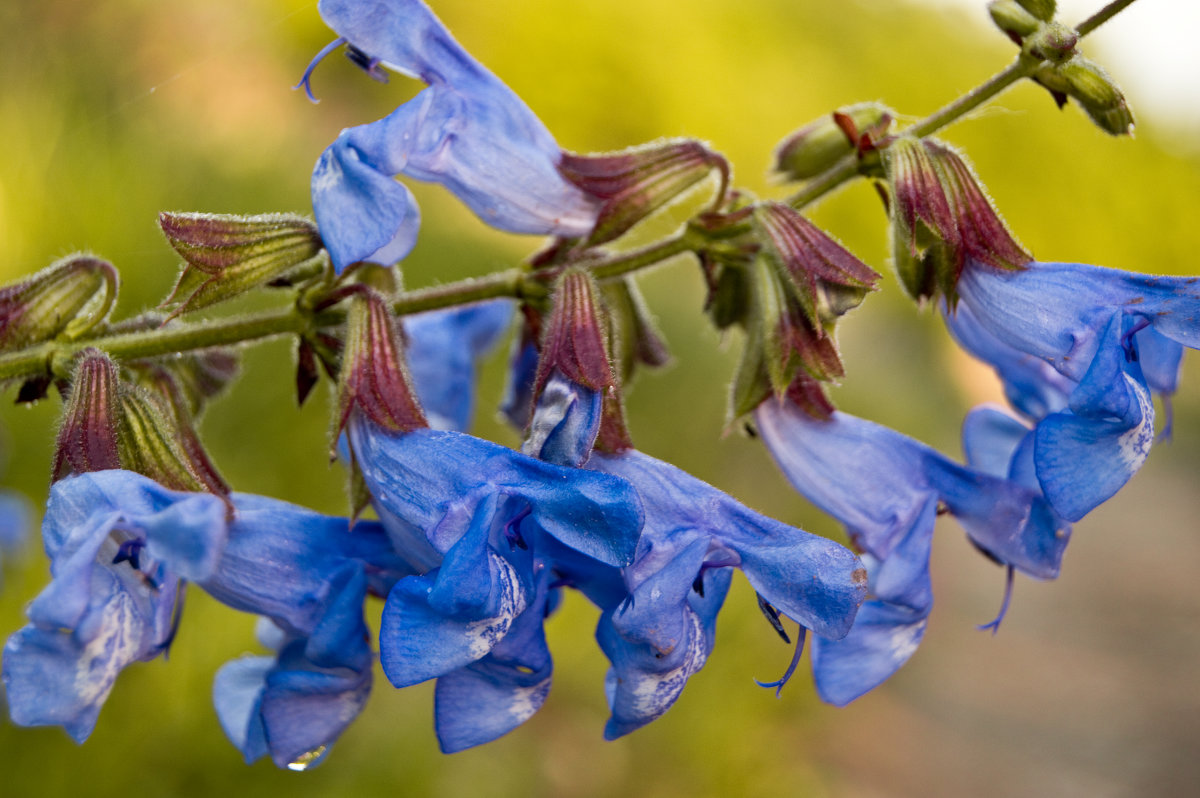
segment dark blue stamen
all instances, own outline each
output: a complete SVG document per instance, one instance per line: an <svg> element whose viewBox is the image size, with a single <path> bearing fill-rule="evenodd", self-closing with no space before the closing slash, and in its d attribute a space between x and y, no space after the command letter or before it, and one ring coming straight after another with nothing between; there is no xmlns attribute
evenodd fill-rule
<svg viewBox="0 0 1200 798"><path fill-rule="evenodd" d="M352 62L358 66L373 79L381 83L388 83L388 78L387 73L380 67L381 61L377 58L369 56L364 52L351 44L347 48L346 55Z"/></svg>
<svg viewBox="0 0 1200 798"><path fill-rule="evenodd" d="M772 627L785 643L790 643L791 641L782 624L778 610L771 605L762 595L756 593L759 608Z"/></svg>
<svg viewBox="0 0 1200 798"><path fill-rule="evenodd" d="M1149 326L1150 322L1148 319L1140 318L1133 328L1123 334L1121 338L1121 344L1125 351L1126 362L1137 362L1139 358L1137 350L1133 342L1133 338L1136 333Z"/></svg>
<svg viewBox="0 0 1200 798"><path fill-rule="evenodd" d="M298 89L303 87L309 100L314 103L320 102L314 95L311 88L311 77L317 65L334 50L346 43L345 37L340 37L324 47L313 59L305 70L301 79L292 89Z"/></svg>
<svg viewBox="0 0 1200 798"><path fill-rule="evenodd" d="M755 680L758 685L765 688L775 688L776 692L776 698L780 697L783 686L788 682L794 673L797 667L803 651L806 638L806 627L800 626L798 630L797 641L792 658L784 674L779 680L772 682L762 682Z"/></svg>
<svg viewBox="0 0 1200 798"><path fill-rule="evenodd" d="M141 539L131 539L125 541L120 544L117 553L112 560L112 564L116 565L127 561L133 569L140 570L140 555L141 551L146 545L145 541Z"/></svg>
<svg viewBox="0 0 1200 798"><path fill-rule="evenodd" d="M990 629L994 636L998 631L999 627L1009 608L1013 590L1014 582L1014 569L1011 565L1007 567L1005 591L1001 607L998 615L994 620L986 624L981 625L977 627L981 631Z"/></svg>
<svg viewBox="0 0 1200 798"><path fill-rule="evenodd" d="M520 532L519 527L522 520L531 514L531 509L527 506L520 511L517 515L506 523L503 530L503 533L510 546L518 548L522 550L528 550L528 546Z"/></svg>
<svg viewBox="0 0 1200 798"><path fill-rule="evenodd" d="M702 598L704 597L703 571L693 580L692 589Z"/></svg>

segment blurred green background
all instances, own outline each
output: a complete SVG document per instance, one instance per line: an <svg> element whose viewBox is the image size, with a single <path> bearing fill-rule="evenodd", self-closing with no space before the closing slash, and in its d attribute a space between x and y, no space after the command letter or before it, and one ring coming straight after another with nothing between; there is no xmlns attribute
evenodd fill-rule
<svg viewBox="0 0 1200 798"><path fill-rule="evenodd" d="M379 674L370 706L321 767L301 775L243 763L221 732L210 703L211 676L222 662L254 648L252 621L193 592L170 660L129 667L113 691L91 740L77 748L60 729L20 729L0 720L0 792L7 796L465 794L540 796L874 795L1170 795L1200 779L1200 703L1194 677L1200 660L1200 540L1200 390L1187 382L1176 404L1177 433L1121 495L1080 524L1057 583L1018 582L1014 607L995 639L972 628L992 617L1001 596L1002 573L973 553L952 521L939 526L933 570L938 601L922 650L890 684L842 711L820 705L803 673L776 699L751 681L777 678L791 655L757 615L752 592L739 578L720 623L715 654L666 717L617 743L602 742L604 660L591 638L596 613L575 597L548 624L557 675L548 705L520 730L489 746L447 758L436 751L428 685L396 692ZM328 60L313 78L319 106L290 90L313 53L331 38L311 3L294 0L18 1L0 5L0 279L9 281L80 249L112 259L123 277L119 317L156 305L171 287L177 263L153 222L159 210L307 212L310 165L342 127L379 118L419 88L400 76L380 87L340 57ZM1012 48L979 11L969 16L896 2L792 0L609 0L597 2L438 0L433 5L462 43L520 94L569 150L611 150L667 136L700 137L731 158L737 183L763 196L785 196L765 175L773 146L793 128L842 104L879 98L913 118L926 114L1007 64ZM1196 273L1200 160L1196 144L1168 123L1142 117L1135 140L1106 138L1073 107L1059 113L1044 91L1023 85L944 136L967 151L1017 235L1043 260L1074 260L1152 272ZM757 443L723 431L726 387L741 341L720 339L702 318L699 270L682 260L640 279L676 359L669 368L640 378L627 401L636 443L778 518L838 538L841 531L790 490ZM936 317L915 313L888 273L883 213L871 188L856 184L826 201L813 216L886 276L884 289L841 326L848 377L835 396L840 405L958 454L958 422L971 403L997 396L993 379L950 348ZM232 485L343 514L343 475L327 462L328 395L320 389L303 409L294 408L290 344L278 341L245 350L245 379L209 409L201 427L211 453ZM439 190L415 185L425 221L420 244L405 265L406 283L418 287L507 267L540 243L490 231ZM29 408L3 405L5 482L44 502L58 399ZM48 578L33 538L23 556L3 562L0 633L22 625L22 609ZM477 432L516 444L493 414L505 368L499 355L484 368Z"/></svg>

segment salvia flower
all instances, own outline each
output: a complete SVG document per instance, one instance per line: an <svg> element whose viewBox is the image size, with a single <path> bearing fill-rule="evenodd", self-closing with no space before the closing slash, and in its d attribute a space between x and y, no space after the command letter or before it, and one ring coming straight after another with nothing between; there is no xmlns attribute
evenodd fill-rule
<svg viewBox="0 0 1200 798"><path fill-rule="evenodd" d="M203 580L213 575L226 542L226 506L215 495L172 492L145 477L125 471L101 471L63 479L53 485L42 530L44 547L51 560L52 583L27 607L30 624L11 636L4 649L3 673L11 716L19 725L61 725L78 743L88 738L119 672L133 662L153 659L166 650L173 636L185 580Z"/></svg>
<svg viewBox="0 0 1200 798"><path fill-rule="evenodd" d="M356 414L350 421L350 440L376 507L398 550L410 559L433 568L425 574L401 580L389 594L384 612L380 646L383 669L395 686L405 686L436 677L479 660L504 638L512 622L534 599L534 568L527 541L545 534L575 550L607 564L619 566L632 561L642 518L640 502L629 484L609 476L552 465L480 439L449 431L415 430L406 434L390 432Z"/></svg>
<svg viewBox="0 0 1200 798"><path fill-rule="evenodd" d="M1197 278L1151 276L1079 264L1034 262L1021 271L999 270L971 262L959 282L959 294L970 316L950 323L960 337L976 325L994 341L989 348L968 345L968 349L999 368L1016 354L1031 356L1054 370L1033 385L1065 398L1065 405L1047 405L1045 414L1025 413L1036 424L1032 455L1036 477L1054 509L1068 520L1077 520L1117 492L1142 465L1154 440L1153 392L1168 398L1176 388L1183 347L1200 347ZM1016 392L1031 397L1029 388Z"/></svg>
<svg viewBox="0 0 1200 798"><path fill-rule="evenodd" d="M940 507L944 507L962 523L972 543L996 561L1038 578L1055 578L1070 532L1035 489L958 465L923 444L884 427L836 411L826 420L814 418L789 402L766 401L756 411L758 431L787 478L799 492L844 524L851 539L864 553L871 573L870 596L849 634L840 640L816 639L813 650L814 675L821 698L836 705L848 703L886 680L911 657L923 636L932 601L928 562L934 524Z"/></svg>
<svg viewBox="0 0 1200 798"><path fill-rule="evenodd" d="M279 766L302 770L316 763L363 708L370 692L372 655L362 607L368 592L383 596L399 578L416 572L415 566L396 554L381 524L362 520L350 527L345 518L328 517L281 501L235 493L236 514L218 568L199 585L231 608L262 615L269 634L261 635L276 654L270 657L246 656L226 664L218 673L212 694L223 729L249 762L267 754Z"/></svg>
<svg viewBox="0 0 1200 798"><path fill-rule="evenodd" d="M368 260L389 264L403 258L415 244L419 221L418 209L409 190L392 178L398 175L443 184L489 225L512 232L581 237L591 231L599 204L558 172L561 151L549 131L513 92L464 51L426 5L418 0L390 0L369 4L348 0L323 0L317 6L323 18L351 47L350 53L372 71L380 65L423 80L429 87L380 121L344 130L318 161L312 177L313 208L322 237L338 272L354 262Z"/></svg>
<svg viewBox="0 0 1200 798"><path fill-rule="evenodd" d="M840 545L753 512L724 493L666 463L632 450L616 454L593 453L587 468L625 478L635 486L645 507L646 522L634 563L622 571L628 595L616 605L605 607L596 638L613 665L605 685L612 714L604 732L607 739L618 738L658 718L677 700L688 678L703 666L713 647L716 618L735 567L743 572L758 595L775 610L822 636L839 639L849 631L866 591L866 573L860 560Z"/></svg>

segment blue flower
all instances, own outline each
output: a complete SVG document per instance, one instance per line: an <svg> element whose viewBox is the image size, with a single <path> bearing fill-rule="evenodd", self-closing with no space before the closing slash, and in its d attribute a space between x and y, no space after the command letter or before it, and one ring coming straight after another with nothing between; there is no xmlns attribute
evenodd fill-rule
<svg viewBox="0 0 1200 798"><path fill-rule="evenodd" d="M464 431L469 427L474 411L474 389L477 360L491 350L508 328L513 314L513 303L506 300L496 300L443 311L435 311L402 317L402 324L407 344L405 356L415 392L431 426L436 429Z"/></svg>
<svg viewBox="0 0 1200 798"><path fill-rule="evenodd" d="M54 579L26 610L31 623L11 636L4 649L3 675L12 719L20 725L62 725L78 743L86 739L94 727L100 710L122 668L136 661L153 659L166 650L174 634L184 581L208 579L216 568L226 541L226 505L215 495L171 492L145 477L125 471L106 471L79 475L59 481L52 488L42 532Z"/></svg>
<svg viewBox="0 0 1200 798"><path fill-rule="evenodd" d="M847 634L866 592L866 574L859 559L842 546L751 511L722 492L668 464L631 450L618 454L594 453L586 467L624 478L636 487L646 511L646 523L634 563L622 571L627 591L622 601L605 606L596 637L612 664L606 685L611 714L604 737L613 740L658 718L677 700L688 678L703 666L713 647L716 616L730 584L733 568L740 568L763 601L806 628L831 639Z"/></svg>
<svg viewBox="0 0 1200 798"><path fill-rule="evenodd" d="M1055 578L1070 531L1036 489L960 466L926 446L886 428L837 411L829 420L814 419L792 404L768 400L755 411L759 432L789 481L812 502L844 524L852 541L862 550L870 572L871 599L865 603L850 634L840 640L817 639L813 645L814 674L820 696L830 703L844 705L883 682L914 653L923 635L932 600L928 566L934 523L942 505L961 522L972 542L994 560L1038 578Z"/></svg>
<svg viewBox="0 0 1200 798"><path fill-rule="evenodd" d="M548 688L549 658L540 629L548 598L550 570L543 550L551 540L569 550L614 567L631 562L642 523L641 504L631 486L615 477L550 464L485 441L453 432L418 430L404 434L389 433L356 414L349 423L350 441L377 510L399 550L427 565L427 573L400 579L387 597L380 634L380 658L389 680L399 688L437 677L451 677L438 687L439 737L447 751L486 741L513 728L535 711ZM508 707L503 713L477 711L502 704Z"/></svg>
<svg viewBox="0 0 1200 798"><path fill-rule="evenodd" d="M378 64L423 80L429 87L380 121L344 130L318 161L312 177L312 201L320 232L338 272L356 261L371 260L389 264L403 258L415 244L420 219L410 190L392 178L399 174L444 185L490 226L513 232L579 237L591 231L599 205L558 173L561 151L542 123L511 90L466 53L424 3L414 0L389 0L369 4L350 0L321 0L318 7L323 19L351 46L351 54L373 72Z"/></svg>
<svg viewBox="0 0 1200 798"><path fill-rule="evenodd" d="M362 607L368 592L383 596L401 577L414 573L416 568L396 554L385 531L379 523L361 521L350 527L347 519L324 516L284 502L263 497L234 494L236 513L219 567L199 585L226 605L270 619L267 645L277 651L274 657L244 657L222 666L214 685L214 702L224 730L249 763L266 754L279 766L300 770L314 765L362 710L370 692L372 656Z"/></svg>
<svg viewBox="0 0 1200 798"><path fill-rule="evenodd" d="M1075 522L1118 491L1144 463L1154 439L1153 392L1168 398L1176 388L1183 347L1200 348L1200 297L1196 279L1149 276L1078 264L1030 263L1024 270L1004 271L969 262L957 285L961 305L948 321L964 346L996 367L1015 406L1035 423L1032 446L1033 467L1047 499L1064 518ZM1028 363L1014 371L1013 363L1022 355L1033 356L1054 370Z"/></svg>

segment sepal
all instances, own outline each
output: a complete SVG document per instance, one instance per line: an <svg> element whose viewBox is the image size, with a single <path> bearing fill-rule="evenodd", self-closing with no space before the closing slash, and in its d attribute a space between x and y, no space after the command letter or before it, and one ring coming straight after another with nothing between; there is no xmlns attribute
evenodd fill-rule
<svg viewBox="0 0 1200 798"><path fill-rule="evenodd" d="M407 432L428 426L422 409L414 395L404 362L395 323L389 307L379 295L364 286L355 286L350 306L345 348L338 386L338 408L333 434L334 441L341 434L352 412L357 409L382 428L394 432Z"/></svg>
<svg viewBox="0 0 1200 798"><path fill-rule="evenodd" d="M676 140L652 144L615 153L584 155L564 152L558 168L566 179L601 202L595 225L586 240L588 246L606 243L622 236L638 223L677 198L716 170L721 178L712 207L720 207L725 197L730 177L730 167L723 157L694 140Z"/></svg>
<svg viewBox="0 0 1200 798"><path fill-rule="evenodd" d="M72 339L84 334L105 320L116 299L118 287L118 276L114 267L106 261L88 255L74 255L60 260L23 281L0 288L0 349L17 348L60 337Z"/></svg>
<svg viewBox="0 0 1200 798"><path fill-rule="evenodd" d="M164 213L159 214L159 224L170 244L186 262L171 296L165 304L173 306L174 316L233 298L253 289L287 277L297 268L320 255L323 246L315 224L310 220L291 214L271 214L252 216L194 213Z"/></svg>
<svg viewBox="0 0 1200 798"><path fill-rule="evenodd" d="M891 204L893 252L898 273L907 291L915 299L931 298L939 294L946 296L952 307L955 302L957 282L968 259L1002 269L1014 270L1023 268L1032 258L1010 233L972 171L959 154L948 146L931 140L903 137L894 141L885 152L884 162L893 199Z"/></svg>

